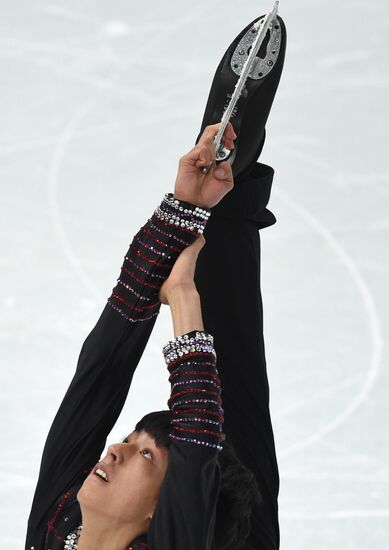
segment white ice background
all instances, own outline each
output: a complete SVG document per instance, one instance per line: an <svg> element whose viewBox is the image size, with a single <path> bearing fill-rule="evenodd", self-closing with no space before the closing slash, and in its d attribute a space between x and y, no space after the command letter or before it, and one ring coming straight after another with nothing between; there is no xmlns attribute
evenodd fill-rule
<svg viewBox="0 0 389 550"><path fill-rule="evenodd" d="M0 549L17 550L23 548L26 524L44 443L50 424L72 377L82 342L94 325L114 285L129 242L168 190L172 192L179 157L194 146L214 72L228 44L251 20L271 8L271 2L260 0L79 1L2 0L0 8L0 158L1 360ZM387 134L389 81L388 60L389 9L387 1L280 1L280 13L288 27L288 46L283 74L267 126L267 140L260 159L276 169L270 206L279 222L262 232L262 283L265 314L265 332L272 415L281 477L280 502L281 550L384 550L389 548L389 516L388 367L386 342L388 333L389 148ZM138 370L125 408L108 442L118 441L145 412L166 407L169 389L161 348L173 335L168 309L164 305Z"/></svg>

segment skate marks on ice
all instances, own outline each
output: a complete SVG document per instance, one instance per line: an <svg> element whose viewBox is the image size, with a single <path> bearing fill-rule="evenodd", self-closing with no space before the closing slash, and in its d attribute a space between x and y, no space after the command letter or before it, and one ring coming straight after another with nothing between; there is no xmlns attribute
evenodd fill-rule
<svg viewBox="0 0 389 550"><path fill-rule="evenodd" d="M323 201L322 208L310 197L309 186L313 192L323 189L338 200L350 196L350 190L357 186L361 194L375 192L378 199L387 195L385 185L386 173L378 171L354 179L349 173L334 173L334 166L312 155L306 156L288 143L288 166L299 165L310 185L303 185L305 194L300 195L292 182L272 190L273 201L282 205L278 218L283 227L278 230L291 234L291 246L304 248L308 256L313 245L323 251L323 262L319 270L328 271L322 278L327 284L343 286L337 294L340 298L333 309L336 315L347 315L349 297L344 299L340 296L350 294L350 286L354 287L352 307L361 322L357 328L349 355L350 359L355 358L355 365L342 364L341 353L337 365L338 374L331 364L316 364L310 360L316 357L309 346L320 345L322 349L337 345L332 341L331 316L328 320L328 330L320 337L321 324L316 333L317 342L310 340L307 349L289 349L283 369L293 370L288 394L282 389L283 397L272 404L281 478L280 518L287 547L297 526L304 534L300 538L313 542L315 538L303 522L308 521L315 525L314 530L327 531L325 541L334 543L344 536L353 541L353 548L363 548L355 534L358 530L363 540L368 539L368 523L374 520L377 532L376 541L385 533L385 522L389 515L389 503L386 497L389 487L389 471L386 460L381 458L387 447L387 438L379 434L381 418L370 423L368 431L364 433L360 419L379 406L383 411L381 392L383 369L384 331L382 323L382 302L377 302L377 289L370 273L386 273L388 267L381 257L372 260L372 254L359 258L355 244L362 234L367 245L366 234L378 238L388 226L388 219L381 216L382 208L370 212L367 206L365 217L353 220L352 213L343 216L341 222L331 226L335 216L328 216L326 209L331 207L330 201ZM370 440L377 440L377 455L369 455L369 445L362 454L364 435ZM328 314L328 308L319 302L308 323ZM317 503L316 510L302 505L302 499L312 503L332 493L331 501ZM315 380L320 370L329 367L329 378L325 384ZM297 271L297 278L304 272L305 264L296 269L296 258L289 263L291 271ZM294 435L280 443L277 433L283 434L287 430ZM305 308L296 300L296 309L304 320ZM300 219L297 230L287 224L292 219ZM309 368L294 369L297 363L310 362ZM329 292L322 289L323 300L328 300ZM342 276L335 271L336 264L344 271ZM358 519L363 520L357 529L355 523ZM318 237L305 239L307 233ZM271 329L277 331L277 319ZM310 273L308 269L306 275L308 286ZM342 206L347 213L347 202ZM293 193L287 187L292 183ZM278 390L272 387L272 396ZM276 366L270 362L270 370ZM277 372L271 378L277 380ZM304 324L300 327L304 335ZM333 262L327 260L332 255Z"/></svg>
<svg viewBox="0 0 389 550"><path fill-rule="evenodd" d="M267 10L269 5L247 2L247 17L231 2L168 3L151 5L152 17L139 4L122 5L115 10L102 1L91 5L57 1L25 5L26 15L10 20L0 37L2 71L9 85L3 88L6 130L0 138L1 180L7 196L3 204L10 208L3 287L7 289L3 302L4 329L0 336L6 363L1 399L11 418L1 433L10 450L2 461L1 496L9 502L0 543L11 550L19 549L23 545L25 522L49 422L73 372L81 341L93 324L116 276L123 250L145 215L149 215L153 197L164 193L174 178L177 158L193 141L216 64L237 28ZM355 133L354 118L346 107L344 134L334 135L325 120L337 100L339 115L343 115L343 105L354 105L356 119L374 91L387 92L389 77L371 70L375 63L372 50L345 38L341 45L323 38L308 24L300 34L302 12L308 21L313 6L303 0L296 4L280 6L290 30L285 70L269 121L267 138L261 161L274 165L276 173L270 206L278 217L278 225L262 233L266 287L264 296L267 331L268 370L271 380L272 410L281 475L280 512L282 549L296 550L337 548L363 550L370 545L380 550L387 542L388 491L387 443L382 435L386 371L382 352L386 312L384 288L380 280L389 271L389 265L378 247L389 227L389 220L380 204L388 199L388 175L386 163L372 162L363 170L353 157L373 156L382 141L382 132L353 155L346 142ZM164 338L155 333L135 382L133 400L156 362ZM169 147L174 153L157 172L155 160L162 151L152 132L169 121ZM369 195L375 194L375 214L361 220L348 209ZM339 140L345 159L334 172L333 141ZM287 338L289 323L288 311L302 336L297 344ZM322 269L318 250L324 259L327 285L309 279ZM333 2L321 10L330 24L332 9L347 10ZM329 188L339 194L339 208L324 197ZM355 4L348 7L347 24L351 25L355 11L368 9ZM170 335L169 319L165 315L158 330ZM133 411L126 409L118 424L126 427ZM145 178L139 158L144 158L153 171ZM284 304L275 305L272 288L280 292ZM346 320L333 327L330 316L332 312ZM295 260L290 252L292 246L303 248ZM129 199L126 209L116 201L125 195ZM134 199L131 195L136 181L142 181ZM287 276L277 275L280 260ZM302 95L305 103L289 108ZM321 102L312 103L320 88ZM370 245L375 254L361 254ZM269 246L276 248L269 261Z"/></svg>
<svg viewBox="0 0 389 550"><path fill-rule="evenodd" d="M274 194L279 198L301 218L307 226L317 233L348 273L352 282L358 290L361 299L365 310L371 343L371 353L370 360L364 380L356 394L340 413L314 433L278 452L279 457L285 457L292 453L303 449L307 446L321 439L350 418L358 408L369 398L369 394L378 377L382 359L383 343L382 329L374 299L367 282L359 269L357 264L331 232L321 223L319 219L286 193L278 190ZM346 386L350 385L350 379L345 380ZM318 393L319 398L324 394ZM338 383L336 388L340 389Z"/></svg>

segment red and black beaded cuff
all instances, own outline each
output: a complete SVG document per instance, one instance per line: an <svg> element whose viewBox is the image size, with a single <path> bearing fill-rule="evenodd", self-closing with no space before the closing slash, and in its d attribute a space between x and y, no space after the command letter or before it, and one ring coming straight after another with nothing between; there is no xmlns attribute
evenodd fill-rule
<svg viewBox="0 0 389 550"><path fill-rule="evenodd" d="M211 209L201 208L186 201L175 199L172 193L166 193L160 205L155 209L153 214L134 237L126 254L117 283L108 299L108 304L126 319L132 322L145 321L158 315L161 303L158 298L158 294L163 282L167 279L176 260L180 253L188 246L203 232L208 219L211 213Z"/></svg>
<svg viewBox="0 0 389 550"><path fill-rule="evenodd" d="M220 443L224 438L222 427L224 419L222 405L220 379L216 365L216 354L213 343L213 336L204 330L193 330L168 342L163 348L163 354L170 374L171 394L168 405L172 413L172 429L169 435L172 439L215 448L219 451L223 448Z"/></svg>

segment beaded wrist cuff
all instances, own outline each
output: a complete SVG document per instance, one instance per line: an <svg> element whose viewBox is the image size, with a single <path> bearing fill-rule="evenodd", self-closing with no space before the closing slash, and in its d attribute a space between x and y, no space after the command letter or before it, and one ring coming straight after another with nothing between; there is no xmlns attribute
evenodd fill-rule
<svg viewBox="0 0 389 550"><path fill-rule="evenodd" d="M160 288L169 275L176 260L182 250L194 242L203 231L211 213L210 209L201 208L186 201L175 199L172 193L166 193L162 201L147 222L135 235L123 262L120 275L107 303L127 320L133 322L144 321L154 318L159 314L161 302L158 297Z"/></svg>
<svg viewBox="0 0 389 550"><path fill-rule="evenodd" d="M205 331L193 330L170 341L163 347L163 354L170 374L169 379L171 386L171 396L168 402L169 409L173 412L171 438L177 440L215 448L219 451L223 449L219 442L225 437L222 433L222 424L224 420L221 396L220 380L216 366L216 354L213 344L213 336Z"/></svg>
<svg viewBox="0 0 389 550"><path fill-rule="evenodd" d="M173 193L166 193L161 205L157 207L154 213L156 216L163 220L167 220L169 224L179 226L190 230L191 231L196 231L201 234L211 213L210 209L195 206L188 202L175 199Z"/></svg>
<svg viewBox="0 0 389 550"><path fill-rule="evenodd" d="M202 351L212 353L216 356L213 344L214 341L213 336L205 331L198 331L196 330L177 337L173 340L170 340L163 348L163 354L167 365L177 358L196 351Z"/></svg>

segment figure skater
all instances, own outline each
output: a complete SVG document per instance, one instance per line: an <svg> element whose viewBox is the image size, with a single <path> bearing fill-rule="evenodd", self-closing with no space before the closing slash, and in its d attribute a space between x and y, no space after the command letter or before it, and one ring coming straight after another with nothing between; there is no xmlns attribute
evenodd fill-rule
<svg viewBox="0 0 389 550"><path fill-rule="evenodd" d="M169 192L131 241L116 284L101 315L82 347L75 373L52 424L43 451L38 481L28 522L25 550L138 550L247 550L274 549L279 547L277 500L279 479L269 409L269 393L264 352L260 284L260 246L258 229L271 225L276 219L267 209L274 169L261 163L243 148L249 127L246 122L254 106L248 102L236 127L229 123L222 139L226 149L236 150L235 161L240 172L234 177L234 164L226 161L216 165L214 139L220 124L206 125L192 150L181 158L173 194ZM162 348L172 388L167 410L155 411L142 418L122 442L109 446L105 457L100 458L108 437L126 401L133 375L149 339L162 303L169 305L175 337ZM282 67L284 49L263 83L267 97L275 93ZM266 101L253 139L258 154L264 142L264 126L272 101ZM219 85L216 73L202 126L206 121L214 86ZM228 51L249 31L250 25L235 40ZM212 168L205 176L200 169L212 163Z"/></svg>

